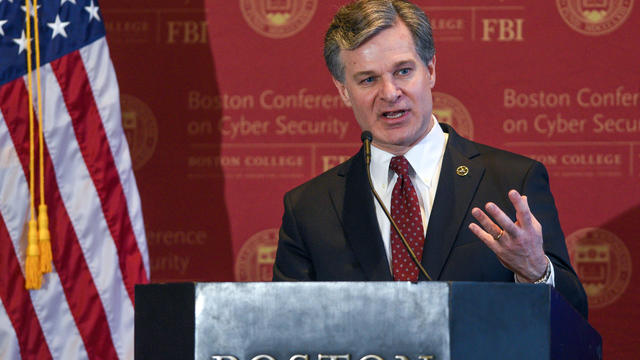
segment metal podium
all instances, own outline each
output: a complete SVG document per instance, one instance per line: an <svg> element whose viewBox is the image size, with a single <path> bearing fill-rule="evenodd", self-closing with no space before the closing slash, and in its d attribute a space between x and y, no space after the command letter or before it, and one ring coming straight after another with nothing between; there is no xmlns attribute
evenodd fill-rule
<svg viewBox="0 0 640 360"><path fill-rule="evenodd" d="M544 285L497 283L432 282L304 282L300 283L190 283L136 285L135 342L135 359L289 360L351 360L546 359L600 359L602 353L601 336L552 287Z"/></svg>

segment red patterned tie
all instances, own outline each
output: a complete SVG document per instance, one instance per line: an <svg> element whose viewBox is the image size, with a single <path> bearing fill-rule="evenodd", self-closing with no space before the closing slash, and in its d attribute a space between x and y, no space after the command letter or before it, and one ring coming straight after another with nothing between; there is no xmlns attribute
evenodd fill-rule
<svg viewBox="0 0 640 360"><path fill-rule="evenodd" d="M391 159L390 168L399 176L393 190L391 202L391 215L414 252L420 262L422 257L424 242L424 234L420 208L417 194L410 179L408 174L409 168L409 162L402 156L396 156ZM418 268L412 260L400 237L391 225L391 237L392 263L393 273L395 281L417 281L419 272Z"/></svg>

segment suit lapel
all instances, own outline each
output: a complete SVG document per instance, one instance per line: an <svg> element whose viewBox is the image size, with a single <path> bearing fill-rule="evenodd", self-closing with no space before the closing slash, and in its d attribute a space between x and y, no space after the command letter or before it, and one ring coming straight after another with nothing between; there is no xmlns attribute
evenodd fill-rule
<svg viewBox="0 0 640 360"><path fill-rule="evenodd" d="M361 150L352 160L350 167L340 176L345 176L345 186L344 201L342 205L342 218L346 237L369 280L392 280L376 217L372 194L369 185L366 173L366 167ZM331 194L339 212L340 209L338 193Z"/></svg>
<svg viewBox="0 0 640 360"><path fill-rule="evenodd" d="M465 217L470 211L469 206L485 170L483 165L475 158L478 154L474 145L465 139L458 136L453 129L446 125L442 125L444 131L449 133L449 138L447 143L435 198L429 221L426 237L422 263L433 280L437 280L449 255L450 251L459 232L468 230L460 228ZM469 171L465 174L458 174L457 169L464 165Z"/></svg>

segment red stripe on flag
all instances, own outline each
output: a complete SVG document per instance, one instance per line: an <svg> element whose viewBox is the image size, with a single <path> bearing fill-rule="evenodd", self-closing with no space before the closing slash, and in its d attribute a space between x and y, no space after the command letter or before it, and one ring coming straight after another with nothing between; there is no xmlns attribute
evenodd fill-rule
<svg viewBox="0 0 640 360"><path fill-rule="evenodd" d="M71 117L76 137L84 159L101 202L103 212L118 253L121 271L125 285L132 303L135 304L134 297L134 286L138 283L146 283L148 279L143 264L142 257L137 244L128 211L126 199L115 163L90 85L82 59L77 50L57 60L51 62L51 66L61 87L67 109Z"/></svg>
<svg viewBox="0 0 640 360"><path fill-rule="evenodd" d="M0 105L6 125L12 135L13 142L16 152L21 164L28 166L23 168L27 182L29 181L28 173L29 155L29 119L27 111L28 107L28 100L27 91L22 77L7 84L0 86ZM26 143L20 142L16 142L16 136L20 139L26 138ZM19 123L24 126L18 126Z"/></svg>
<svg viewBox="0 0 640 360"><path fill-rule="evenodd" d="M22 359L51 359L52 357L29 295L25 287L25 279L21 271L15 250L2 216L0 213L0 297L16 333Z"/></svg>
<svg viewBox="0 0 640 360"><path fill-rule="evenodd" d="M29 294L25 288L25 279L21 270L12 241L2 215L0 213L0 296L16 333L22 357L27 358L52 358ZM28 113L19 111L19 109L28 109L28 98L22 94L27 94L23 81L20 79L0 87L0 105L7 128L13 133L23 131L22 137L28 136ZM28 160L28 146L25 155L17 150L20 162L24 165L24 160ZM15 130L11 125L17 123L25 123L24 129ZM27 205L30 199L24 199ZM16 144L14 137L12 142Z"/></svg>
<svg viewBox="0 0 640 360"><path fill-rule="evenodd" d="M90 358L102 358L113 359L118 358L108 325L105 311L83 253L60 194L50 156L45 144L44 153L46 202L49 210L49 214L56 214L49 218L53 259L57 272L64 290L66 299ZM27 114L28 103L22 100L27 98L27 91L23 79L19 79L10 84L0 88L0 102L3 106L3 114L14 114L4 117L23 167L23 171L27 174L29 157L28 153L29 141Z"/></svg>

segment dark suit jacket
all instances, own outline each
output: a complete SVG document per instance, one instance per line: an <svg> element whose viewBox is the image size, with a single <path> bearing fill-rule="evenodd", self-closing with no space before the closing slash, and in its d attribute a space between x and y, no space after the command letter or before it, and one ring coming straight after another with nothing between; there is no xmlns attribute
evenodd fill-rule
<svg viewBox="0 0 640 360"><path fill-rule="evenodd" d="M585 292L569 262L569 258L553 198L550 191L547 171L541 163L525 157L476 143L461 137L449 125L441 124L442 129L449 134L434 203L428 225L422 263L432 279L442 281L475 281L514 282L514 274L502 265L492 251L468 229L469 222L475 221L470 212L473 207L483 208L486 202L493 201L515 221L515 211L507 196L509 190L514 189L527 196L531 211L542 225L545 252L554 265L555 287L586 319L587 305ZM274 269L273 280L378 281L392 280L375 213L373 198L367 179L364 158L361 151L349 160L288 192L284 198L284 212ZM470 170L466 176L456 175L456 169L463 164Z"/></svg>

